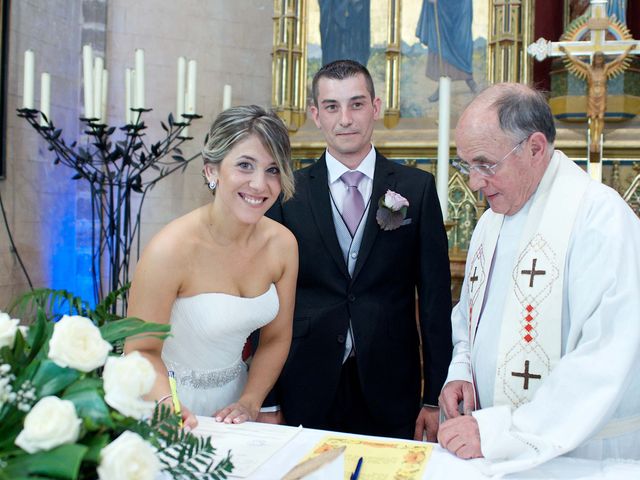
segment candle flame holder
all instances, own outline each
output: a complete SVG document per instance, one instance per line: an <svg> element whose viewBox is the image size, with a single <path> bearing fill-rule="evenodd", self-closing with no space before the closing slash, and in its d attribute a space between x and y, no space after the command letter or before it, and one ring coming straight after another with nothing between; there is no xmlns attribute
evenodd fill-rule
<svg viewBox="0 0 640 480"><path fill-rule="evenodd" d="M151 144L144 143L146 126L141 117L152 109L131 109L137 118L131 123L118 128L104 124L93 118L79 118L86 126L83 132L87 137L84 147L75 141L68 145L61 132L43 113L35 109L23 108L17 110L18 116L25 119L48 144L48 148L55 156L54 164L61 164L75 171L72 180L84 180L89 186L91 201L92 249L92 279L95 302L99 303L110 292L128 288L132 249L135 243L137 261L140 251L141 212L147 193L161 180L178 170L184 171L191 161L199 157L200 152L189 158L185 158L180 146L193 137L180 135L193 121L202 117L196 114L182 114L184 121L176 122L171 113L161 125L166 134L164 139ZM113 139L117 129L124 133L124 138L120 140ZM120 306L122 316L126 310L126 302Z"/></svg>

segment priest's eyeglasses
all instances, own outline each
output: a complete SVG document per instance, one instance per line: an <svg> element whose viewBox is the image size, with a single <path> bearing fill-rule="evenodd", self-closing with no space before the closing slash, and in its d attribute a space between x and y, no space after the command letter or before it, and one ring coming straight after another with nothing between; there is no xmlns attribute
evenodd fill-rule
<svg viewBox="0 0 640 480"><path fill-rule="evenodd" d="M471 171L475 171L483 176L491 176L495 175L495 171L499 165L520 147L529 137L529 135L515 145L503 158L492 164L480 163L472 165L463 160L457 159L452 161L452 165L462 173L468 175L469 175Z"/></svg>

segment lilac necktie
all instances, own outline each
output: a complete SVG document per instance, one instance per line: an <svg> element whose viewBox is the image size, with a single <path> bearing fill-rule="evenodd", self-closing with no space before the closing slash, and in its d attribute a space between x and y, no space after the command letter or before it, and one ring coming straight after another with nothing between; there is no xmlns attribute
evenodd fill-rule
<svg viewBox="0 0 640 480"><path fill-rule="evenodd" d="M359 183L365 175L361 172L357 171L347 171L339 178L344 182L347 187L347 192L344 201L342 212L342 216L352 236L354 236L364 212L365 208L364 200L362 195L358 188Z"/></svg>

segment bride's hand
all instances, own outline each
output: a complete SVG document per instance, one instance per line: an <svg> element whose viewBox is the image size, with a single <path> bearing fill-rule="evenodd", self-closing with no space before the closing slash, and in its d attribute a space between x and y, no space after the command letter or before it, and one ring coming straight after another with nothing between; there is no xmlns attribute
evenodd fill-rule
<svg viewBox="0 0 640 480"><path fill-rule="evenodd" d="M197 427L198 422L196 417L190 410L183 406L182 405L181 415L183 423L183 427L186 431L190 431Z"/></svg>
<svg viewBox="0 0 640 480"><path fill-rule="evenodd" d="M236 424L248 421L255 421L258 412L252 413L248 407L239 402L236 402L214 413L213 417L218 422L223 422L228 424L232 423Z"/></svg>

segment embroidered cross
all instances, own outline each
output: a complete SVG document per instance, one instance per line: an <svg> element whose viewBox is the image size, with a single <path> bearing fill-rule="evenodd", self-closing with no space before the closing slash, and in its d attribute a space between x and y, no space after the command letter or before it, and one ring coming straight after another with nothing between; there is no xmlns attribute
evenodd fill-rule
<svg viewBox="0 0 640 480"><path fill-rule="evenodd" d="M547 271L543 270L536 270L537 257L532 260L532 266L531 270L523 270L522 269L521 274L530 275L529 286L529 287L533 287L533 284L535 275L545 275Z"/></svg>
<svg viewBox="0 0 640 480"><path fill-rule="evenodd" d="M477 265L474 269L473 276L470 277L471 287L471 291L473 291L473 287L475 282L479 279L476 273L477 271Z"/></svg>
<svg viewBox="0 0 640 480"><path fill-rule="evenodd" d="M529 373L529 360L525 360L524 372L511 372L512 376L516 377L520 377L524 378L524 387L523 385L524 390L528 390L529 384L529 379L541 379L541 375L537 374Z"/></svg>

